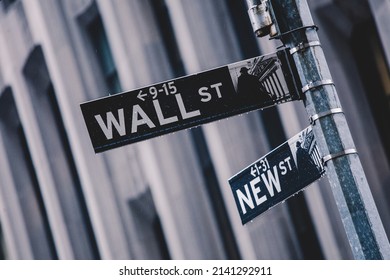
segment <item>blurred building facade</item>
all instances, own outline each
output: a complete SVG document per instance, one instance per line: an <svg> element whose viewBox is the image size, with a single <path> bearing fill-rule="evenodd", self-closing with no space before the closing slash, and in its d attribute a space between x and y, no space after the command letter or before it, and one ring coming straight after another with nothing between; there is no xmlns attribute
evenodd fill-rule
<svg viewBox="0 0 390 280"><path fill-rule="evenodd" d="M239 116L98 154L94 154L79 107L80 103L104 96L193 73L273 51L281 42L253 38L244 0L71 0L1 0L0 5L0 258L9 259L348 259L352 257L330 186L325 178L242 227L227 179L310 124L301 102L296 102ZM390 237L390 129L389 124L390 66L390 3L385 0L329 0L309 1L315 23L320 27L319 36L377 206L387 233Z"/></svg>

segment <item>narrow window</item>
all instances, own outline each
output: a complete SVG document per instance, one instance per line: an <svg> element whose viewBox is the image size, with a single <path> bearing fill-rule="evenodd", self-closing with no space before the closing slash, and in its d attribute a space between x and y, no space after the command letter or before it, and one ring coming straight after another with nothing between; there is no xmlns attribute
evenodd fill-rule
<svg viewBox="0 0 390 280"><path fill-rule="evenodd" d="M4 10L8 10L15 1L16 3L16 0L2 0L1 2L0 0L0 5L1 3Z"/></svg>
<svg viewBox="0 0 390 280"><path fill-rule="evenodd" d="M100 15L97 15L94 20L90 22L87 26L87 31L90 39L98 61L103 74L106 85L111 94L117 93L121 91L121 88L116 68L110 48L109 44Z"/></svg>
<svg viewBox="0 0 390 280"><path fill-rule="evenodd" d="M390 163L390 128L389 124L390 114L390 78L389 69L385 59L381 44L373 19L371 18L359 24L355 27L351 37L351 47L358 66L359 73L364 86L366 95L384 148L386 152L387 159Z"/></svg>
<svg viewBox="0 0 390 280"><path fill-rule="evenodd" d="M24 72L31 96L41 135L49 162L50 170L55 182L53 188L55 188L59 198L60 204L76 259L92 259L99 258L96 242L91 224L76 166L72 153L71 148L59 105L57 99L57 94L52 84L41 47L35 47L25 65Z"/></svg>
<svg viewBox="0 0 390 280"><path fill-rule="evenodd" d="M1 223L0 224L0 260L4 260L6 259L6 255L5 244L4 242L2 230Z"/></svg>
<svg viewBox="0 0 390 280"><path fill-rule="evenodd" d="M147 190L135 198L131 199L128 203L132 217L136 226L135 230L138 231L137 236L141 239L139 240L143 245L146 259L170 259L170 256L165 238L158 214L156 211L154 202L149 187Z"/></svg>
<svg viewBox="0 0 390 280"><path fill-rule="evenodd" d="M6 187L14 187L17 194L19 203L24 220L23 221L27 230L34 258L37 259L56 259L57 256L49 223L39 186L23 127L20 121L12 94L12 92L9 87L0 99L0 131L5 147L6 154L4 155L7 159L11 170L14 186L3 186Z"/></svg>

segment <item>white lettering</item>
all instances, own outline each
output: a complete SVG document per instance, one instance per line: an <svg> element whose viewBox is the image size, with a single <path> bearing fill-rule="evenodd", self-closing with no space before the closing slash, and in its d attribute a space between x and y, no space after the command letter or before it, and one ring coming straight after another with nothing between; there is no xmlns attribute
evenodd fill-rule
<svg viewBox="0 0 390 280"><path fill-rule="evenodd" d="M178 103L182 118L185 119L186 119L198 116L200 115L200 111L198 110L193 111L191 112L187 112L183 102L182 98L180 94L176 94L175 96L177 100L177 104Z"/></svg>
<svg viewBox="0 0 390 280"><path fill-rule="evenodd" d="M281 175L285 175L287 173L287 169L284 164L285 163L284 160L279 163L279 168L281 171Z"/></svg>
<svg viewBox="0 0 390 280"><path fill-rule="evenodd" d="M274 186L277 191L277 192L281 192L281 190L278 172L277 170L277 166L274 166L273 168L273 172L272 174L271 170L267 170L267 178L264 173L260 175L271 197L275 196L274 195Z"/></svg>
<svg viewBox="0 0 390 280"><path fill-rule="evenodd" d="M149 128L154 128L155 126L153 122L151 120L143 110L138 104L137 104L133 106L132 121L132 126L131 133L136 133L139 125L147 124ZM138 114L141 118L139 120L138 118Z"/></svg>
<svg viewBox="0 0 390 280"><path fill-rule="evenodd" d="M124 117L124 113L123 109L119 109L118 111L119 121L115 118L112 112L107 112L106 114L107 126L104 122L101 116L100 115L96 115L94 116L108 141L109 140L113 138L113 134L112 125L114 125L115 129L116 129L120 136L124 136L126 133Z"/></svg>
<svg viewBox="0 0 390 280"><path fill-rule="evenodd" d="M290 172L292 169L290 162L291 158L290 156L283 161L287 162L289 169Z"/></svg>
<svg viewBox="0 0 390 280"><path fill-rule="evenodd" d="M206 87L201 87L198 92L200 96L203 96L200 101L203 102L207 102L211 100L211 95L208 91L207 93L208 88Z"/></svg>
<svg viewBox="0 0 390 280"><path fill-rule="evenodd" d="M160 104L159 104L158 100L153 100L153 104L155 108L160 125L163 125L178 121L178 117L176 116L174 116L166 118L163 115Z"/></svg>
<svg viewBox="0 0 390 280"><path fill-rule="evenodd" d="M242 210L243 214L246 214L247 211L245 205L246 204L247 205L252 209L254 208L254 206L249 190L247 183L244 186L246 194L243 194L238 188L236 191L237 196ZM245 204L243 203L245 202Z"/></svg>
<svg viewBox="0 0 390 280"><path fill-rule="evenodd" d="M260 197L258 195L261 191L260 187L256 187L255 185L261 181L260 178L261 177L257 177L250 181L250 184L257 206L266 201L267 199L265 195L264 195Z"/></svg>
<svg viewBox="0 0 390 280"><path fill-rule="evenodd" d="M222 95L220 90L219 87L223 85L222 84L220 81L220 83L214 84L209 87L214 88L215 88L217 93L218 98L222 98Z"/></svg>
<svg viewBox="0 0 390 280"><path fill-rule="evenodd" d="M290 156L280 162L279 164L279 168L281 171L281 175L283 175L287 174L287 172L292 170L292 169L290 162L291 158ZM287 170L286 164L287 162L288 168Z"/></svg>

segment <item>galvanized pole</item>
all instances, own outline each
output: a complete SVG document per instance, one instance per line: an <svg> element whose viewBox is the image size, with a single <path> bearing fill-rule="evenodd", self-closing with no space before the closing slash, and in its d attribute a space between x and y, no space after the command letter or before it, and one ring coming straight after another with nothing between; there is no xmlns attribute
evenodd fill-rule
<svg viewBox="0 0 390 280"><path fill-rule="evenodd" d="M274 26L263 29L281 40L284 45L289 48L298 72L300 81L303 86L303 102L313 127L314 134L323 157L323 161L326 166L326 171L346 232L355 259L390 259L390 246L371 193L358 155L339 100L317 33L317 29L314 25L308 5L306 0L247 0L251 20L255 31L259 28L264 20L261 9L254 7L265 4L273 22ZM265 36L264 32L256 31L257 35Z"/></svg>

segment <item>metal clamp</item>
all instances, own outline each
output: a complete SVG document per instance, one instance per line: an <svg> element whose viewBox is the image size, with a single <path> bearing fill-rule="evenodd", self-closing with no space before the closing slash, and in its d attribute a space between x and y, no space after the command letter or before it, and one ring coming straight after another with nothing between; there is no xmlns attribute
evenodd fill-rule
<svg viewBox="0 0 390 280"><path fill-rule="evenodd" d="M342 109L340 108L333 108L333 109L326 111L313 115L310 117L309 118L310 123L312 124L317 120L326 116L334 114L343 113Z"/></svg>
<svg viewBox="0 0 390 280"><path fill-rule="evenodd" d="M278 35L273 36L269 39L280 39L285 36L298 31L309 29L316 29L314 30L318 31L318 26L314 25L310 25L308 26L302 26L285 32Z"/></svg>
<svg viewBox="0 0 390 280"><path fill-rule="evenodd" d="M333 154L328 155L323 157L322 160L323 165L327 165L325 164L330 160L346 155L353 154L357 154L357 150L353 148L349 149L347 149L343 151Z"/></svg>
<svg viewBox="0 0 390 280"><path fill-rule="evenodd" d="M299 44L299 45L295 47L290 49L290 51L289 51L291 55L297 52L307 48L317 46L321 46L320 42L318 41L310 41L312 42L303 43L303 42Z"/></svg>
<svg viewBox="0 0 390 280"><path fill-rule="evenodd" d="M333 80L329 79L325 79L327 80L315 81L317 82L311 82L303 87L302 88L302 93L308 92L307 91L320 86L327 85L334 85L334 84Z"/></svg>

